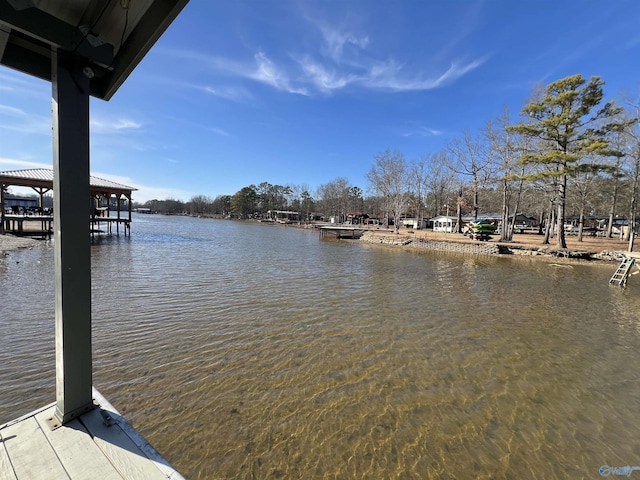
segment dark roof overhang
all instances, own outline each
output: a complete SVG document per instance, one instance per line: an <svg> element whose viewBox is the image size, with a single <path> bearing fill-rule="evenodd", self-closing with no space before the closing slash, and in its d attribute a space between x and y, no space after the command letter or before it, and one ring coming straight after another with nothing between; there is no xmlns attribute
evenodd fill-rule
<svg viewBox="0 0 640 480"><path fill-rule="evenodd" d="M90 79L90 95L105 100L109 100L188 2L188 0L70 0L61 1L40 0L0 0L0 64L51 82L51 52L56 49L59 58L74 62L80 62L85 73Z"/></svg>

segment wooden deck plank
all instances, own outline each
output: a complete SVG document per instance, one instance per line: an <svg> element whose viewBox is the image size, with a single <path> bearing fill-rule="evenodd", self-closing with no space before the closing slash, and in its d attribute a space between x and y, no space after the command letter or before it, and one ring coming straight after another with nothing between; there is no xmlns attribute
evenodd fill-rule
<svg viewBox="0 0 640 480"><path fill-rule="evenodd" d="M8 426L2 429L2 438L17 478L35 480L66 479L70 478L60 463L55 453L34 417L29 417L20 422Z"/></svg>
<svg viewBox="0 0 640 480"><path fill-rule="evenodd" d="M36 415L36 419L46 438L52 446L68 475L75 480L119 480L123 478L103 454L83 425L78 420L74 420L53 431L48 426L46 420L54 415L56 409L52 408Z"/></svg>
<svg viewBox="0 0 640 480"><path fill-rule="evenodd" d="M168 480L185 480L184 477L171 466L164 457L157 452L146 440L115 408L99 391L93 388L93 395L96 402L101 406L103 410L109 413L113 418L117 420L120 427L156 466L165 476Z"/></svg>
<svg viewBox="0 0 640 480"><path fill-rule="evenodd" d="M157 467L122 429L117 422L110 426L105 425L99 408L83 415L81 419L83 424L94 438L96 444L124 478L136 478L151 480L155 479L166 480L167 476Z"/></svg>
<svg viewBox="0 0 640 480"><path fill-rule="evenodd" d="M9 459L8 454L4 445L4 441L2 439L0 434L0 480L17 480L15 473Z"/></svg>
<svg viewBox="0 0 640 480"><path fill-rule="evenodd" d="M143 479L185 480L182 476L132 427L95 388L93 394L97 408L57 429L52 431L47 421L55 412L55 402L0 426L0 480L78 479L83 480L104 480ZM109 415L112 420L106 422L102 414Z"/></svg>

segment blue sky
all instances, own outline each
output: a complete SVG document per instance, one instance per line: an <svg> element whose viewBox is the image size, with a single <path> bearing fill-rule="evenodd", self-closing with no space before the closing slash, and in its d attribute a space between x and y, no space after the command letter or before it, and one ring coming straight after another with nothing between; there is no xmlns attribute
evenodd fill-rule
<svg viewBox="0 0 640 480"><path fill-rule="evenodd" d="M497 0L342 0L258 0L223 2L192 0L110 102L91 100L91 174L136 187L134 201L173 197L185 201L195 195L233 194L246 185L262 183L308 185L312 190L340 176L366 190L366 177L376 153L389 149L401 151L409 161L436 152L467 130L477 134L487 121L500 115L506 105L516 117L535 85L578 73L604 79L607 99L620 99L626 92L637 97L640 90L640 3L636 0L591 1ZM0 66L0 171L52 166L50 84Z"/></svg>

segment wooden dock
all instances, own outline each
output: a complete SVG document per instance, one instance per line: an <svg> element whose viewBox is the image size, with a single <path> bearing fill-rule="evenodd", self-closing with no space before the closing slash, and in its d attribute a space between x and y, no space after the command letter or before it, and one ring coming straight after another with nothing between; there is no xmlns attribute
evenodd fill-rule
<svg viewBox="0 0 640 480"><path fill-rule="evenodd" d="M2 218L3 232L12 234L18 236L43 236L50 237L53 233L53 217L45 215L36 215L32 216L24 215L3 215Z"/></svg>
<svg viewBox="0 0 640 480"><path fill-rule="evenodd" d="M92 389L96 408L60 427L54 415L55 402L0 427L0 480L22 480L77 479L86 480L159 479L184 480L182 476L133 428L97 390Z"/></svg>
<svg viewBox="0 0 640 480"><path fill-rule="evenodd" d="M32 215L4 215L2 218L3 232L18 236L45 237L50 238L53 234L53 224L54 220L53 216ZM90 232L93 235L102 233L109 235L115 234L119 236L121 231L125 236L130 235L131 221L127 218L93 216L89 218Z"/></svg>
<svg viewBox="0 0 640 480"><path fill-rule="evenodd" d="M107 217L91 217L90 222L92 235L98 233L102 233L110 235L114 234L114 225L115 227L115 234L119 236L121 227L125 236L130 235L131 221L123 218Z"/></svg>
<svg viewBox="0 0 640 480"><path fill-rule="evenodd" d="M340 225L320 225L316 227L320 230L320 238L331 237L339 239L358 239L365 233L365 229L361 227Z"/></svg>

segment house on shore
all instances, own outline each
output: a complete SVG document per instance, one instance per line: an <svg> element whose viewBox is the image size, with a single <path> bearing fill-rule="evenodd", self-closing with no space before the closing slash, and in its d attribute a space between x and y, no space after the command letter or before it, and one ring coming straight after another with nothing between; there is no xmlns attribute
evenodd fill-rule
<svg viewBox="0 0 640 480"><path fill-rule="evenodd" d="M433 225L433 231L436 231L449 233L453 232L455 227L457 223L457 217L451 216L442 215L430 219Z"/></svg>
<svg viewBox="0 0 640 480"><path fill-rule="evenodd" d="M7 213L15 213L15 214L39 207L39 201L38 197L34 196L23 196L6 193L5 192L3 206L4 204L4 212Z"/></svg>
<svg viewBox="0 0 640 480"><path fill-rule="evenodd" d="M364 220L364 224L367 225L383 225L384 223L384 219L383 215L377 214L368 214Z"/></svg>
<svg viewBox="0 0 640 480"><path fill-rule="evenodd" d="M274 210L267 210L267 220L272 221L279 223L287 223L300 221L300 213L296 211Z"/></svg>
<svg viewBox="0 0 640 480"><path fill-rule="evenodd" d="M423 218L422 219L414 217L401 218L402 226L407 228L414 229L423 229L427 228L428 220Z"/></svg>

